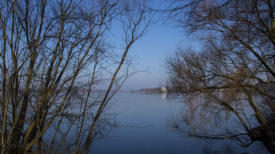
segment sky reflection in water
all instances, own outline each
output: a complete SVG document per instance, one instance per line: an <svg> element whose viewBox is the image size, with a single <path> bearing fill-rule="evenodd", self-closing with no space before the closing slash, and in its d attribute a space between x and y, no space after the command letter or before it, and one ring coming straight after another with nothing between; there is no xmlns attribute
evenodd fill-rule
<svg viewBox="0 0 275 154"><path fill-rule="evenodd" d="M208 141L196 138L187 137L180 134L169 127L169 121L176 119L184 105L179 98L171 98L166 96L165 94L161 95L131 94L118 94L113 100L113 104L107 111L108 114L117 114L116 119L121 125L106 132L107 136L95 142L91 148L93 153L98 154L112 153L113 154L152 154L171 154L194 153L242 153L244 152L261 154L268 153L260 143L257 143L247 148L240 147L236 142L230 141Z"/></svg>

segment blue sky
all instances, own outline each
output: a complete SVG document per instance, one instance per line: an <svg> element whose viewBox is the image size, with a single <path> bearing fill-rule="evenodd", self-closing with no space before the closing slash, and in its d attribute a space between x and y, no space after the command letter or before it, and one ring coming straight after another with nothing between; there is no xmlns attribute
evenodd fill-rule
<svg viewBox="0 0 275 154"><path fill-rule="evenodd" d="M128 80L123 87L123 89L135 89L146 88L157 87L165 83L165 79L167 74L165 74L165 59L175 51L179 46L184 47L189 47L190 39L184 31L180 28L176 28L176 26L167 25L159 23L154 25L150 27L144 37L137 41L134 45L129 54L129 58L133 59L134 63L133 68L137 71L141 71L136 74L130 78Z"/></svg>
<svg viewBox="0 0 275 154"><path fill-rule="evenodd" d="M196 40L193 36L189 36L184 31L183 27L177 27L175 23L168 23L160 20L159 22L151 25L143 37L136 42L130 50L128 57L133 61L132 70L139 72L127 80L122 89L127 90L132 89L136 89L157 87L165 84L165 80L167 76L165 73L165 59L179 48L177 47L186 48L193 46ZM111 31L113 36L111 37L117 38L110 41L118 47L123 45L121 45L123 34L121 30L118 30L121 28L119 24L115 24ZM160 4L166 4L168 1L162 1L165 3L158 3L163 0L155 1L157 7Z"/></svg>

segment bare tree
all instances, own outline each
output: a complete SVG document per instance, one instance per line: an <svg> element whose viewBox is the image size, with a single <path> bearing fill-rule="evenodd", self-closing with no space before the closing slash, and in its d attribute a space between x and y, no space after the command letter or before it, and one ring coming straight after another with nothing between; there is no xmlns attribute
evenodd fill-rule
<svg viewBox="0 0 275 154"><path fill-rule="evenodd" d="M0 2L0 45L1 49L0 56L1 114L1 153L25 153L29 151L40 153L59 153L64 144L67 143L66 152L79 153L87 153L94 137L99 133L102 122L100 118L108 102L118 89L112 89L115 81L121 86L130 74L126 73L123 80L117 81L118 74L123 65L131 46L142 36L149 25L151 19L145 11L145 4L140 1L119 1L99 0L95 1L55 0L51 1L43 0L13 0ZM121 20L125 27L125 48L116 69L113 74L109 86L102 98L94 89L99 83L98 73L103 71L100 65L108 61L107 54L112 54L107 47L105 33L107 33L115 20ZM69 137L73 139L73 142L65 142Z"/></svg>
<svg viewBox="0 0 275 154"><path fill-rule="evenodd" d="M269 0L260 1L256 0L242 1L236 0L232 1L200 0L198 1L175 1L176 8L171 9L171 13L178 22L188 27L191 32L196 32L197 35L204 39L204 44L201 51L195 51L191 49L179 51L172 57L168 61L168 68L170 75L169 79L171 88L176 92L186 94L187 98L189 114L184 118L185 124L192 125L194 129L183 129L184 125L179 124L175 125L180 130L185 131L194 136L215 139L227 139L231 138L236 139L246 146L250 145L255 141L261 141L271 153L275 153L274 138L274 113L275 109L274 104L274 59L275 51L274 34L275 30L274 23L274 3ZM223 129L212 129L211 124L216 125L218 121L224 124L226 120L231 124ZM232 120L236 122L236 125L232 124ZM237 123L240 127L236 127Z"/></svg>

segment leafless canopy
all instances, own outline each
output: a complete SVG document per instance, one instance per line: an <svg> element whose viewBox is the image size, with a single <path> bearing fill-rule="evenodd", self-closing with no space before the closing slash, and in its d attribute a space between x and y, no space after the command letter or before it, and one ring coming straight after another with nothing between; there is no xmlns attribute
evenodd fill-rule
<svg viewBox="0 0 275 154"><path fill-rule="evenodd" d="M149 24L151 19L145 11L145 4L140 1L96 0L91 1L85 0L2 0L0 4L0 90L1 113L0 120L1 153L24 153L28 152L47 153L58 153L62 152L81 153L87 152L94 138L102 128L104 124L101 116L110 99L118 89L112 88L114 83L119 83L119 89L128 76L128 72L118 81L117 76L125 61L127 54L131 47L144 33ZM114 68L109 85L102 95L95 91L95 87L100 83L100 75L103 70L102 66L108 63L108 57L114 53L108 47L108 39L104 35L110 31L113 21L121 21L125 27L124 31L126 38L119 63Z"/></svg>
<svg viewBox="0 0 275 154"><path fill-rule="evenodd" d="M172 4L176 7L170 12L179 25L184 26L199 37L203 39L204 44L199 52L192 49L181 49L168 59L169 83L172 90L181 93L186 94L186 102L188 105L187 113L183 119L185 124L192 125L192 129L183 129L184 125L179 124L175 126L193 136L216 139L224 139L233 138L239 140L242 144L247 146L251 144L255 141L261 141L270 152L275 153L274 139L275 105L274 106L275 66L275 24L274 11L275 5L274 1L268 0L250 0L246 1L238 0L226 0L222 1L218 0L196 0L192 1L176 1ZM224 123L225 128L216 130L211 123L220 126ZM227 121L230 125L225 125Z"/></svg>

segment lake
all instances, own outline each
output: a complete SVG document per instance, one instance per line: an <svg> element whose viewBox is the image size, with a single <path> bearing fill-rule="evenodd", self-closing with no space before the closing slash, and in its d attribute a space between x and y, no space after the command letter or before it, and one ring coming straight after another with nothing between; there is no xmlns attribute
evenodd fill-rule
<svg viewBox="0 0 275 154"><path fill-rule="evenodd" d="M164 94L118 94L113 99L105 114L114 117L114 119L118 124L117 126L104 132L105 137L99 139L94 142L91 148L91 153L98 154L163 154L206 153L252 153L263 154L268 153L261 143L257 142L247 148L241 147L237 142L226 140L228 141L220 141L206 140L187 136L170 127L171 122L181 115L181 110L184 106L183 100L179 97L168 97Z"/></svg>

